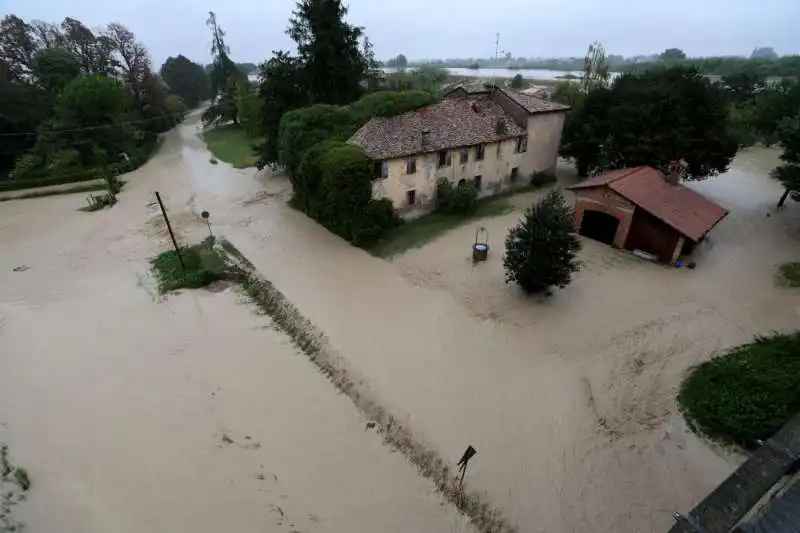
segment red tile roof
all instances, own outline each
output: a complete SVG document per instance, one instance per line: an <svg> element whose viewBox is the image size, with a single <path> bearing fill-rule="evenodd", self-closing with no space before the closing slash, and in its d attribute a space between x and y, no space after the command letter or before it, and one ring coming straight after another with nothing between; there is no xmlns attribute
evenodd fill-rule
<svg viewBox="0 0 800 533"><path fill-rule="evenodd" d="M347 142L359 145L374 159L387 159L420 153L435 152L441 150L492 142L525 135L525 131L516 124L511 116L506 114L502 108L487 97L481 97L469 100L446 99L415 111L388 118L374 118L359 129ZM504 133L498 133L498 123L501 119L504 124ZM428 131L428 139L423 147L422 131Z"/></svg>
<svg viewBox="0 0 800 533"><path fill-rule="evenodd" d="M634 168L616 170L566 188L578 191L582 189L597 187L607 187L664 222L691 240L696 241L703 236L728 214L727 210L696 192L682 185L673 185L666 182L664 174L652 167L643 166Z"/></svg>

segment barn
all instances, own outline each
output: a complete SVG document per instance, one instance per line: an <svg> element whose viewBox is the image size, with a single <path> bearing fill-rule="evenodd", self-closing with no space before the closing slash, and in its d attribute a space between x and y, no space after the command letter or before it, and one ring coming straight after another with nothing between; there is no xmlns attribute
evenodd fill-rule
<svg viewBox="0 0 800 533"><path fill-rule="evenodd" d="M678 173L667 175L652 167L642 166L612 171L566 188L575 193L575 228L580 234L616 247L631 250L640 250L656 256L660 261L673 264L683 255L689 254L697 243L702 241L710 230L728 214L727 210L693 190L680 184Z"/></svg>

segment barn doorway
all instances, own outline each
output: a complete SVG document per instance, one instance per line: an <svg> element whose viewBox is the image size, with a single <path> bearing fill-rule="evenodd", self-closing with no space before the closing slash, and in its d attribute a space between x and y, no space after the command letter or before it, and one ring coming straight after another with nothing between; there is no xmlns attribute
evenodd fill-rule
<svg viewBox="0 0 800 533"><path fill-rule="evenodd" d="M614 240L619 224L619 219L611 215L599 211L585 210L583 216L579 232L582 235L587 237L609 245L613 244Z"/></svg>

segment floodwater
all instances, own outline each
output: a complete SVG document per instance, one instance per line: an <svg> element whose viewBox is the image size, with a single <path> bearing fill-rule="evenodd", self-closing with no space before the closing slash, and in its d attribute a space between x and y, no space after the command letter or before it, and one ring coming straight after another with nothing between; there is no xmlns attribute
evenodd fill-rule
<svg viewBox="0 0 800 533"><path fill-rule="evenodd" d="M584 240L583 268L572 285L546 300L525 297L503 281L502 242L532 194L516 198L520 211L484 221L492 248L489 261L474 267L468 257L476 226L465 226L388 263L353 248L284 204L290 190L283 179L209 163L192 118L168 137L158 157L132 175L115 208L95 214L75 213L80 196L6 202L0 206L0 413L15 457L39 482L30 502L20 510L33 529L72 531L184 530L353 531L463 531L466 525L398 453L390 453L349 403L274 331L231 294L198 291L154 302L145 259L168 245L152 201L152 191L160 190L181 241L199 240L207 230L197 213L209 209L214 232L229 239L322 331L380 404L454 465L468 444L479 450L466 477L468 488L484 492L522 532L635 532L667 530L673 512L686 511L733 470L738 459L715 451L688 433L675 409L675 391L686 368L754 335L800 324L800 293L773 285L775 264L797 258L800 210L795 202L774 214L780 190L766 175L775 162L775 151L751 150L741 154L728 174L695 186L733 211L697 253L697 270L674 270Z"/></svg>

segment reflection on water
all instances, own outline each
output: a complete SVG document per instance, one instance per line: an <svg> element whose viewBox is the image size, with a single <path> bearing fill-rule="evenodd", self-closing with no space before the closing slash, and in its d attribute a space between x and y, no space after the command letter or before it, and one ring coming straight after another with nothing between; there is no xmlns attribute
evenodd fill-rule
<svg viewBox="0 0 800 533"><path fill-rule="evenodd" d="M523 531L588 532L667 530L672 512L689 508L734 468L730 460L713 453L685 430L674 406L675 389L687 367L753 334L797 325L800 296L773 286L773 265L796 256L800 212L796 204L767 218L781 190L766 177L775 152L751 149L740 156L730 173L695 186L733 211L714 231L694 271L668 269L586 240L582 268L573 284L546 301L531 300L504 283L501 257L504 234L521 212L480 222L488 228L493 251L488 262L474 266L468 258L475 227L465 226L387 263L350 246L284 204L290 188L283 178L210 164L192 119L169 137L158 156L130 178L119 205L94 214L75 213L77 196L4 203L0 218L0 418L13 428L22 464L38 465L45 479L29 507L30 521L49 531L57 518L86 531L107 531L112 523L167 531L214 531L232 523L236 529L288 530L287 508L298 531L461 531L464 525L449 507L439 507L426 485L398 454L389 455L340 396L276 334L262 329L264 319L231 302L231 294L190 293L156 305L136 281L147 269L146 258L169 246L152 205L152 191L160 190L181 241L200 240L208 230L197 214L210 210L213 231L228 238L319 327L364 380L377 399L454 464L469 443L480 452L469 468L468 485L485 492ZM257 440L261 450L219 444L222 433L244 445ZM335 490L343 475L355 489ZM12 272L19 263L32 267L26 272ZM518 198L521 208L536 195Z"/></svg>

